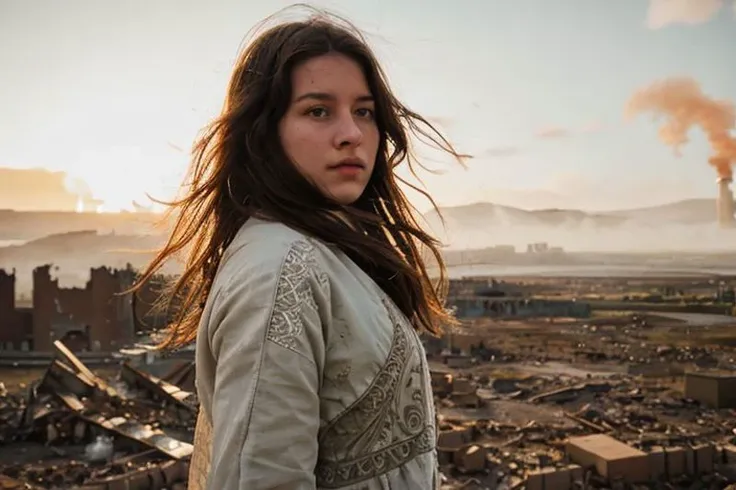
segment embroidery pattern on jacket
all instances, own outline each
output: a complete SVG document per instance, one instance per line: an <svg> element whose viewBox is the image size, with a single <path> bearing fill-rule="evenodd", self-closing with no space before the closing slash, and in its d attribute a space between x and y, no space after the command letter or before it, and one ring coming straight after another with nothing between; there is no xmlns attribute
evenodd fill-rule
<svg viewBox="0 0 736 490"><path fill-rule="evenodd" d="M317 268L317 261L314 246L305 240L299 240L292 245L285 257L278 280L272 315L268 328L267 339L292 351L297 351L297 339L302 333L304 329L302 314L302 308L317 309L310 281L310 276ZM328 284L326 274L320 272L318 278L319 284L325 288Z"/></svg>
<svg viewBox="0 0 736 490"><path fill-rule="evenodd" d="M324 488L337 488L363 481L386 473L435 448L435 430L433 422L433 414L429 414L431 391L428 387L418 338L406 322L399 321L388 301L384 300L389 316L394 327L394 334L387 360L365 393L341 414L321 430L319 436L320 446L316 472L317 485Z"/></svg>

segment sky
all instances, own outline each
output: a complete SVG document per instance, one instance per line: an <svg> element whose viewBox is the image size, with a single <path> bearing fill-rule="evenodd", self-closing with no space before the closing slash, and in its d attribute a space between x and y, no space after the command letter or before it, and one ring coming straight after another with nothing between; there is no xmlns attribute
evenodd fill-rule
<svg viewBox="0 0 736 490"><path fill-rule="evenodd" d="M364 31L387 71L391 86L406 105L437 123L462 152L474 155L465 168L434 155L426 155L439 174L421 173L426 188L441 206L487 201L527 208L574 207L589 209L633 208L689 198L715 197L715 172L707 163L711 151L704 133L695 129L679 155L658 139L658 122L646 115L625 119L625 105L636 91L667 77L692 77L707 95L736 103L736 2L729 0L477 0L436 1L342 0L311 2L348 18ZM146 194L165 199L174 196L188 163L188 151L199 130L219 112L233 61L248 31L264 17L293 2L245 0L128 0L121 2L90 0L0 0L0 168L64 170L69 191L92 194L106 211L131 209L132 201L149 206ZM424 201L414 200L419 209L428 207Z"/></svg>

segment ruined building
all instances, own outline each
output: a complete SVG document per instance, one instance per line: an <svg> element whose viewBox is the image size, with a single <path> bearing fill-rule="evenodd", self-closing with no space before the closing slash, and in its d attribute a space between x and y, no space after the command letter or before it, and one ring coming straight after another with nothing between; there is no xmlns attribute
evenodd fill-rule
<svg viewBox="0 0 736 490"><path fill-rule="evenodd" d="M8 274L5 270L0 270L0 349L11 350L19 350L25 347L27 351L32 337L32 311L28 308L17 308L15 302L15 285L16 281L15 270Z"/></svg>
<svg viewBox="0 0 736 490"><path fill-rule="evenodd" d="M44 265L33 270L33 308L17 308L15 302L15 272L10 274L0 269L0 349L51 352L54 340L61 340L74 351L112 351L132 342L135 335L135 325L131 294L120 294L133 284L135 273L132 269L115 270L105 267L91 269L89 280L84 288L61 288L56 279L52 279L49 265Z"/></svg>

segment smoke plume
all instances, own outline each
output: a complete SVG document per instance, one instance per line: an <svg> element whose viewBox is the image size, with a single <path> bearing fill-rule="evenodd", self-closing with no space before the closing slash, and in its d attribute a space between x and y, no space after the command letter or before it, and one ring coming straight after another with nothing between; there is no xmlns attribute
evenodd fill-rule
<svg viewBox="0 0 736 490"><path fill-rule="evenodd" d="M688 133L692 126L700 126L706 134L712 148L713 154L709 162L717 171L720 178L732 178L732 166L736 161L736 138L730 134L736 125L736 109L733 103L723 100L712 99L702 92L697 82L686 77L661 81L639 91L630 99L626 112L629 117L645 112L653 113L657 116L663 116L666 120L659 130L659 135L664 143L673 147L678 154L681 146L688 142Z"/></svg>

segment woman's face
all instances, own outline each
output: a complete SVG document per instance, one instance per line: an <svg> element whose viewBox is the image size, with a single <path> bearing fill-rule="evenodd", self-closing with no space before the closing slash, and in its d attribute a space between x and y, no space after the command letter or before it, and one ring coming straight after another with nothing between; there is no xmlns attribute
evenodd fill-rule
<svg viewBox="0 0 736 490"><path fill-rule="evenodd" d="M375 165L380 136L374 115L374 100L360 65L348 57L340 54L329 54L313 58L295 67L291 75L292 97L289 107L279 124L279 134L282 146L286 154L306 178L313 182L323 194L344 205L352 204L361 196L367 185Z"/></svg>

